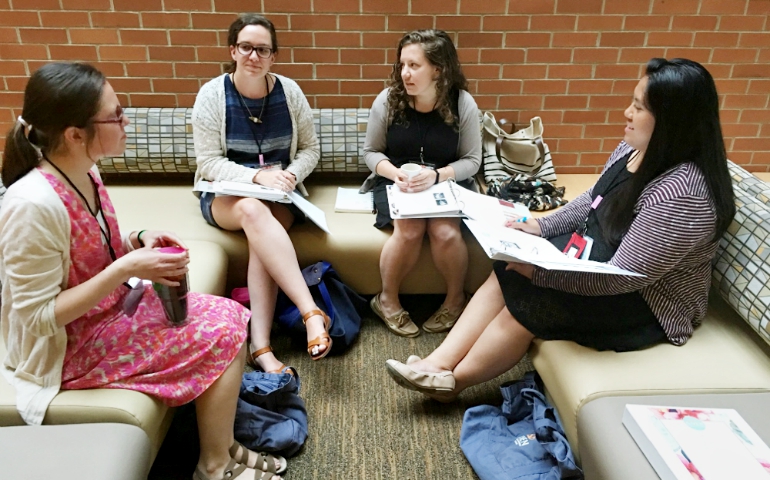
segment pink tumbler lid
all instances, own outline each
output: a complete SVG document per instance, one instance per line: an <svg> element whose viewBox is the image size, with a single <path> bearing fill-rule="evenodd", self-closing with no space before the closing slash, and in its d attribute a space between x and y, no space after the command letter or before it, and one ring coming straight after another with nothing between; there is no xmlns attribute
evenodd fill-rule
<svg viewBox="0 0 770 480"><path fill-rule="evenodd" d="M177 254L186 252L187 251L183 248L176 246L169 246L167 247L162 247L158 249L159 252L164 253L173 254Z"/></svg>

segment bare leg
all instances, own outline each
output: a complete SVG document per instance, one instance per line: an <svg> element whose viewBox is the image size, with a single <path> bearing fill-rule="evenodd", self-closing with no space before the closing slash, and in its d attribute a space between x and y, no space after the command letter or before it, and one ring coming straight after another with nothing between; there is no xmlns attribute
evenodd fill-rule
<svg viewBox="0 0 770 480"><path fill-rule="evenodd" d="M503 308L499 314L487 327L467 354L454 369L454 375L456 383L455 394L466 388L493 379L514 367L521 359L527 351L535 336L518 322L511 314L507 308Z"/></svg>
<svg viewBox="0 0 770 480"><path fill-rule="evenodd" d="M443 305L451 312L457 312L463 307L465 300L464 285L468 264L468 252L467 247L462 237L460 226L460 219L454 218L437 218L428 220L427 232L430 238L431 253L434 263L444 279L447 287L447 294Z"/></svg>
<svg viewBox="0 0 770 480"><path fill-rule="evenodd" d="M235 197L217 197L212 204L212 212L217 223L223 228L229 230L243 230L248 239L250 251L250 274L252 265L257 268L257 264L251 261L252 254L259 260L259 264L264 271L286 294L303 313L317 308L301 273L294 248L286 230L291 223L286 221L289 214L285 207L274 205L269 206L264 202L255 199ZM322 318L319 314L310 318L307 323L307 340L314 339L326 330ZM272 312L270 312L268 326L272 321ZM317 350L322 351L327 347L321 346ZM267 328L267 336L269 342L269 328ZM250 285L250 298L253 291ZM260 323L259 319L253 323Z"/></svg>
<svg viewBox="0 0 770 480"><path fill-rule="evenodd" d="M426 230L427 221L423 219L394 220L394 231L383 247L380 258L380 269L383 287L380 297L383 313L387 316L393 315L402 308L398 297L400 286L403 280L416 263L419 257L421 244Z"/></svg>
<svg viewBox="0 0 770 480"><path fill-rule="evenodd" d="M485 330L505 306L499 284L493 271L485 282L474 295L455 325L439 347L421 361L409 365L415 370L425 372L433 372L452 371L468 353L481 336Z"/></svg>
<svg viewBox="0 0 770 480"><path fill-rule="evenodd" d="M196 413L199 430L201 454L197 465L210 479L219 479L223 477L224 469L230 460L229 448L234 443L233 428L238 396L245 359L245 347L242 347L235 359L220 377L204 392L196 400Z"/></svg>

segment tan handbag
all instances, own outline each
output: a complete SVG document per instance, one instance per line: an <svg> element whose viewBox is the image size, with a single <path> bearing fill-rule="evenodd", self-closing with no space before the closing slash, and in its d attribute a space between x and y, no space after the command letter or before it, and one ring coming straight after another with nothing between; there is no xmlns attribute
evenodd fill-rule
<svg viewBox="0 0 770 480"><path fill-rule="evenodd" d="M482 126L482 136L483 158L485 182L489 184L492 180L501 180L521 174L552 182L557 180L548 148L542 141L543 127L540 117L533 117L528 127L511 133L506 132L498 123L491 112L484 112ZM506 122L501 120L501 125Z"/></svg>

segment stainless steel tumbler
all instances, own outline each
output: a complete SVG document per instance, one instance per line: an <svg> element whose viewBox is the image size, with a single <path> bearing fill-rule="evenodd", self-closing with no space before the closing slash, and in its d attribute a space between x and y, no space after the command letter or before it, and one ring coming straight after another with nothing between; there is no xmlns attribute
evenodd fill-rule
<svg viewBox="0 0 770 480"><path fill-rule="evenodd" d="M184 324L187 318L188 311L187 306L187 295L189 291L189 282L187 274L177 277L168 279L179 282L181 285L174 287L168 286L155 282L153 284L154 289L162 301L165 313L167 318L172 325L177 326ZM183 253L185 250L179 247L163 247L158 250L164 253Z"/></svg>

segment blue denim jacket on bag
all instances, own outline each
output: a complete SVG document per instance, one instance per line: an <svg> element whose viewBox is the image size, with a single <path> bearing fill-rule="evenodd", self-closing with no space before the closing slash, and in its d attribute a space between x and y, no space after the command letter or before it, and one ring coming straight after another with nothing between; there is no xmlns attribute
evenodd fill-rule
<svg viewBox="0 0 770 480"><path fill-rule="evenodd" d="M255 372L244 373L239 396L234 427L235 439L251 450L273 452L289 457L297 453L305 442L308 434L308 419L304 402L299 396L300 383L298 374Z"/></svg>

